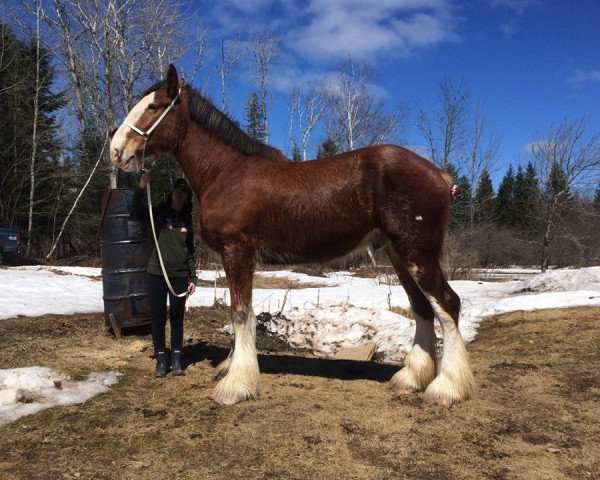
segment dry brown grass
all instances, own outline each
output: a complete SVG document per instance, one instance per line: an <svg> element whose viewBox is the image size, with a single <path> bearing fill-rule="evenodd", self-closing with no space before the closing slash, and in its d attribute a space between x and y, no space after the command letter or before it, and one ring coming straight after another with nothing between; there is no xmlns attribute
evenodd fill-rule
<svg viewBox="0 0 600 480"><path fill-rule="evenodd" d="M154 380L149 336L127 336L118 342L104 333L102 315L47 316L0 321L0 361L3 368L43 365L81 379L93 371L118 370L125 374L109 393L95 397L83 405L52 408L0 428L0 478L29 480L42 479L313 479L525 479L600 479L600 424L600 348L599 309L589 308L511 314L486 320L469 350L479 388L474 398L449 410L424 404L420 394L394 398L385 385L397 368L372 362L331 361L283 350L280 344L266 342L261 348L262 393L259 400L225 408L209 401L213 367L226 356L230 339L217 329L228 321L227 310L198 308L186 319L186 376Z"/></svg>
<svg viewBox="0 0 600 480"><path fill-rule="evenodd" d="M330 287L330 285L312 282L299 282L291 279L266 276L255 274L253 280L253 288L258 289L282 289L286 290L291 289L322 288ZM218 277L216 283L217 288L228 288L228 283L226 277ZM215 281L199 280L197 285L204 287L215 287Z"/></svg>

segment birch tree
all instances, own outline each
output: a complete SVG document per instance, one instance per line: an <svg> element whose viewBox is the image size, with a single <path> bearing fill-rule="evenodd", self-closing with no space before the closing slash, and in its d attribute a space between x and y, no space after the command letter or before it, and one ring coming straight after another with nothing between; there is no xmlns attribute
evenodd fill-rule
<svg viewBox="0 0 600 480"><path fill-rule="evenodd" d="M584 192L591 192L600 178L600 132L590 135L586 134L587 121L582 119L575 120L565 119L558 124L552 126L542 140L532 143L530 151L530 158L536 169L540 183L539 196L542 214L541 251L540 268L543 273L547 270L549 263L549 253L558 227L569 223L569 216L573 211L571 202L576 198L573 194L577 191Z"/></svg>
<svg viewBox="0 0 600 480"><path fill-rule="evenodd" d="M366 62L356 62L351 59L338 67L335 81L323 87L323 95L326 106L326 115L325 122L328 135L344 150L348 151L367 145L384 143L396 140L401 130L408 122L408 110L404 105L400 104L386 111L384 100L374 95L372 83L375 79L376 73L372 65Z"/></svg>
<svg viewBox="0 0 600 480"><path fill-rule="evenodd" d="M254 65L253 73L258 89L258 97L263 115L264 123L262 127L265 133L265 141L268 142L270 133L268 121L267 101L270 64L278 54L281 37L271 32L271 30L267 29L258 33L255 37L253 43Z"/></svg>
<svg viewBox="0 0 600 480"><path fill-rule="evenodd" d="M307 148L314 129L321 119L323 112L323 104L317 87L310 87L305 93L299 88L294 88L290 93L290 125L288 134L292 151L294 147L299 148L303 162L307 160ZM300 146L298 146L295 140L294 127L296 119L297 129L300 139Z"/></svg>
<svg viewBox="0 0 600 480"><path fill-rule="evenodd" d="M59 49L58 58L68 73L75 102L75 110L79 125L80 140L84 142L91 136L102 138L116 126L117 119L122 117L134 104L135 95L153 79L159 78L168 64L181 56L185 48L184 36L185 26L182 4L176 1L151 0L50 0L52 12L46 18L56 36ZM116 171L109 161L107 152L104 164L110 168L110 187L116 187Z"/></svg>
<svg viewBox="0 0 600 480"><path fill-rule="evenodd" d="M37 132L39 109L39 105L41 85L40 72L41 51L40 46L41 42L40 35L40 25L42 18L43 12L40 0L35 0L34 8L35 22L34 47L35 47L35 73L33 99L33 113L32 142L30 168L30 181L29 204L28 219L27 240L25 254L27 257L30 253L33 227L33 217L35 190L35 163L37 152Z"/></svg>
<svg viewBox="0 0 600 480"><path fill-rule="evenodd" d="M470 94L462 82L458 84L448 77L441 80L438 86L437 103L431 114L421 109L418 119L418 127L426 141L428 156L435 165L445 170L449 170L449 165L453 166L456 171L460 173L464 166L465 152L468 134L467 121Z"/></svg>
<svg viewBox="0 0 600 480"><path fill-rule="evenodd" d="M108 149L103 149L103 157L98 166L95 161L103 141L136 102L136 96L152 82L162 77L168 63L176 61L188 48L183 3L172 0L49 0L50 12L45 18L55 37L54 42L57 46L57 58L68 76L73 109L78 126L77 146L82 155L74 160L79 177L75 187L81 194L74 201L71 210L81 201L77 216L70 216L79 222L78 228L88 231L88 225L81 222L91 222L95 215L93 194L83 192L88 185L98 188L106 184L94 172L108 172L109 187L117 188L117 171L110 161ZM204 47L205 32L199 29L195 38L202 40L191 52L195 57L193 70L202 65L200 60ZM65 230L66 218L55 244Z"/></svg>
<svg viewBox="0 0 600 480"><path fill-rule="evenodd" d="M220 82L221 94L221 109L223 112L227 112L227 101L226 86L231 80L231 72L247 53L247 47L243 44L238 36L234 39L228 41L224 40L221 42L219 54L219 60L216 66L216 71Z"/></svg>

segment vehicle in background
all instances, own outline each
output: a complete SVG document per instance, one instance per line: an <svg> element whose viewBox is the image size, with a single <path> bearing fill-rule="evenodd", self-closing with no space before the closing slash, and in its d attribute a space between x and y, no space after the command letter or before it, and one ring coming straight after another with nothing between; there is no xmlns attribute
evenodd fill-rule
<svg viewBox="0 0 600 480"><path fill-rule="evenodd" d="M19 230L15 229L0 228L0 264L5 263L20 263L21 257Z"/></svg>

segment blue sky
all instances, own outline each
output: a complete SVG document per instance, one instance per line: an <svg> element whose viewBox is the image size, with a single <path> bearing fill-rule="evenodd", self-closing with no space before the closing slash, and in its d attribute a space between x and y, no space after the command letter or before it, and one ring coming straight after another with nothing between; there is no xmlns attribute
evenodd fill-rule
<svg viewBox="0 0 600 480"><path fill-rule="evenodd" d="M561 1L557 0L306 0L194 0L192 8L208 29L208 50L214 54L221 38L233 38L238 31L244 37L261 28L268 27L282 35L281 54L272 69L269 119L272 127L271 144L289 153L287 137L288 122L286 90L294 84L305 85L312 79L327 77L339 63L349 57L368 59L379 71L378 89L390 105L401 102L412 108L412 119L405 143L416 146L424 143L415 125L418 108L431 111L436 101L436 89L441 77L448 76L468 87L472 99L481 103L490 131L499 134L502 140L497 171L493 176L496 185L509 164L526 161L525 145L542 137L549 127L565 118L588 118L588 133L600 131L600 0ZM246 73L239 70L230 87L230 114L243 124L244 105L252 84ZM211 74L208 91L217 105L219 96L214 73L214 57L209 52L204 69L198 74L197 84Z"/></svg>

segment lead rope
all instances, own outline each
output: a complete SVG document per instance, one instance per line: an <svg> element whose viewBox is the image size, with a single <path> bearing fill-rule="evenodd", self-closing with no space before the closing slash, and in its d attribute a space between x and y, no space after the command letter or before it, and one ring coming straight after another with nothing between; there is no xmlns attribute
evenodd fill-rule
<svg viewBox="0 0 600 480"><path fill-rule="evenodd" d="M150 182L146 186L147 198L150 221L157 254L162 273L169 290L171 294L177 297L186 297L184 306L186 312L189 312L189 304L188 306L189 293L187 290L179 294L175 292L169 279L164 266L164 262L160 250L157 236L156 234L152 208ZM147 141L149 136L146 134L143 135L144 143L142 157L142 170L145 170L145 156Z"/></svg>

